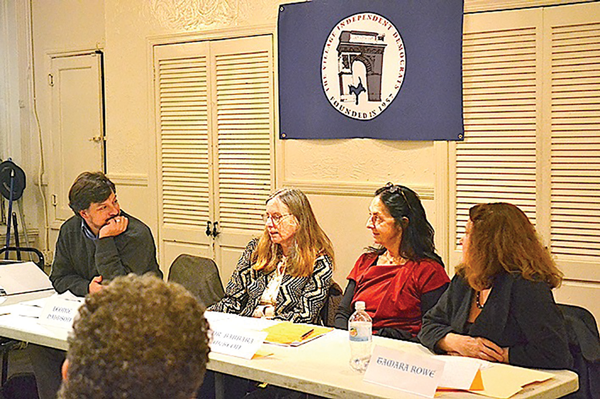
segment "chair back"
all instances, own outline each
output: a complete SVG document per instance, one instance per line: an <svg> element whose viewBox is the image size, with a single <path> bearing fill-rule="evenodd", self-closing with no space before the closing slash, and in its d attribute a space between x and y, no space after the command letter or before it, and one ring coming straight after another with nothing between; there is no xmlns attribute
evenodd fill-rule
<svg viewBox="0 0 600 399"><path fill-rule="evenodd" d="M174 282L181 284L206 306L210 306L224 297L224 291L217 266L213 259L186 254L181 254L174 260L169 269L168 280Z"/></svg>
<svg viewBox="0 0 600 399"><path fill-rule="evenodd" d="M574 360L574 368L579 377L579 383L580 389L575 393L569 396L569 398L600 398L600 337L597 324L595 319L591 312L584 308L575 305L557 304L563 314L565 319L569 341L570 350Z"/></svg>
<svg viewBox="0 0 600 399"><path fill-rule="evenodd" d="M32 247L4 247L0 249L0 255L5 254L11 252L15 252L17 256L17 260L8 260L3 263L10 263L21 262L21 253L27 253L30 257L32 253L37 260L32 261L44 272L45 260L43 253L37 249Z"/></svg>
<svg viewBox="0 0 600 399"><path fill-rule="evenodd" d="M343 296L343 292L341 287L336 282L332 280L329 288L327 298L320 312L320 319L322 324L329 327L335 327L335 318L338 308Z"/></svg>

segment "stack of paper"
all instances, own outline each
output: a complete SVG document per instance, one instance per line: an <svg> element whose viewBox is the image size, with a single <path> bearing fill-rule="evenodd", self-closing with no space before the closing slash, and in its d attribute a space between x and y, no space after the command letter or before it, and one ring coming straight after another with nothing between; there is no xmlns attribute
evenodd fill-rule
<svg viewBox="0 0 600 399"><path fill-rule="evenodd" d="M21 263L16 263L0 265L0 294L8 296L39 291L52 290L53 286L47 275L33 262L25 262Z"/></svg>
<svg viewBox="0 0 600 399"><path fill-rule="evenodd" d="M542 382L550 379L554 376L549 373L542 371L512 366L504 364L494 364L493 367L481 370L484 389L476 393L496 398L508 398L519 392L527 385L533 383Z"/></svg>

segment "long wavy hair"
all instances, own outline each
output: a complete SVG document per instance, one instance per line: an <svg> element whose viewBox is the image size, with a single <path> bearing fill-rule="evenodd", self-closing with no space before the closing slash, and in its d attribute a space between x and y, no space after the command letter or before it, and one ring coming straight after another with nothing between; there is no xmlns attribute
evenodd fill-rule
<svg viewBox="0 0 600 399"><path fill-rule="evenodd" d="M428 221L426 217L426 213L418 195L408 187L388 183L383 187L379 188L375 193L379 198L395 221L396 226L400 229L402 235L400 244L399 253L403 258L418 262L424 259L431 259L443 266L443 262L440 256L435 252L434 235L434 229ZM386 251L385 247L379 246L367 248L370 252L375 252L380 255Z"/></svg>
<svg viewBox="0 0 600 399"><path fill-rule="evenodd" d="M523 211L514 205L507 203L491 203L475 205L468 211L472 225L469 235L469 246L463 263L457 267L457 272L465 278L471 287L479 290L491 287L494 277L504 273L517 274L528 280L547 282L553 289L561 284L563 275L554 262L549 251L542 243L534 227Z"/></svg>
<svg viewBox="0 0 600 399"><path fill-rule="evenodd" d="M301 190L284 188L272 194L266 202L277 199L287 206L290 212L296 219L298 226L294 236L294 246L292 252L287 260L286 272L292 276L310 276L313 272L315 259L323 254L329 257L333 266L334 256L333 245L328 237L318 224L309 201L305 194ZM269 273L276 268L277 264L283 255L281 245L272 243L266 226L253 254L253 269Z"/></svg>

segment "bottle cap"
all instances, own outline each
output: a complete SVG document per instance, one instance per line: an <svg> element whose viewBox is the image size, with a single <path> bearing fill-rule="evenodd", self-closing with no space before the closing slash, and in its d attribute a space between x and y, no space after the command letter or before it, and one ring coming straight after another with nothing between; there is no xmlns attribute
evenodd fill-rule
<svg viewBox="0 0 600 399"><path fill-rule="evenodd" d="M358 301L356 302L355 303L355 309L358 310L365 310L365 302L363 301Z"/></svg>

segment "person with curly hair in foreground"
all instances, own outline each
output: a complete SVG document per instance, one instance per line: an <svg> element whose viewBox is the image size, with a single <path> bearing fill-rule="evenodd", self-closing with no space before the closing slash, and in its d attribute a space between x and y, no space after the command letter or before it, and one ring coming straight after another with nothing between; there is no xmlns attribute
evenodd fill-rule
<svg viewBox="0 0 600 399"><path fill-rule="evenodd" d="M131 274L116 278L104 289L87 297L79 312L68 340L69 348L63 368L63 380L58 397L62 399L103 398L161 398L188 399L194 396L204 377L209 351L209 327L204 315L205 308L180 285L166 282L152 275L138 276Z"/></svg>

